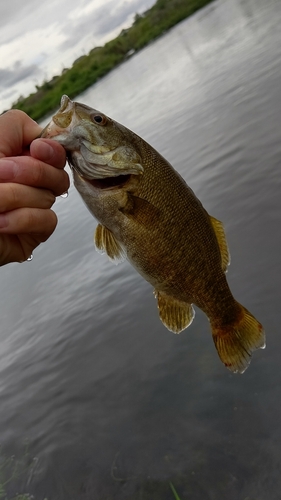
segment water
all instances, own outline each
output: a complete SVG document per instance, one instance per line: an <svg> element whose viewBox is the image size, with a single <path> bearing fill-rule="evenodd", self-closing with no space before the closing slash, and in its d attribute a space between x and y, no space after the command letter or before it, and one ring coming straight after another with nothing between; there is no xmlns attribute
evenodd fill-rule
<svg viewBox="0 0 281 500"><path fill-rule="evenodd" d="M33 261L1 268L0 408L1 456L15 456L24 472L6 487L10 498L18 491L32 493L36 499L167 500L174 498L168 484L171 480L182 499L277 500L280 496L281 435L280 310L281 183L280 178L281 141L280 125L281 107L280 85L281 77L281 3L277 0L226 0L211 4L136 55L82 95L79 100L103 111L141 135L165 156L184 177L211 214L224 222L232 258L228 279L235 297L255 314L267 331L267 349L254 354L250 368L242 375L233 375L222 366L215 351L206 317L197 308L195 318L189 329L176 337L160 324L151 287L126 263L115 266L94 250L93 237L95 223L72 186L67 199L57 199L58 228L48 242L35 251ZM28 457L37 459L25 472L24 440L28 442Z"/></svg>

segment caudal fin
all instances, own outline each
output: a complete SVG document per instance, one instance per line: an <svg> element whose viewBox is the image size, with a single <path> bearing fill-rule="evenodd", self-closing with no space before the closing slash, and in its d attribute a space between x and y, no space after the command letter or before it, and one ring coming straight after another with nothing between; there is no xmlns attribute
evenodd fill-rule
<svg viewBox="0 0 281 500"><path fill-rule="evenodd" d="M212 333L214 342L220 358L228 369L235 373L238 372L243 373L247 368L251 360L251 353L258 348L265 348L265 334L262 326L251 314L248 310L239 304L240 308L241 308L239 317L236 323L224 327L212 326Z"/></svg>

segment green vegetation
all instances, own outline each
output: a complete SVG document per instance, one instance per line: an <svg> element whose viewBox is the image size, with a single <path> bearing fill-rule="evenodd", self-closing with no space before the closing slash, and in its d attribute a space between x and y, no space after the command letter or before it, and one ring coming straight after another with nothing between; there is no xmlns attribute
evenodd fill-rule
<svg viewBox="0 0 281 500"><path fill-rule="evenodd" d="M175 500L181 500L177 493L175 488L171 482L169 483L170 485L170 487L174 495Z"/></svg>
<svg viewBox="0 0 281 500"><path fill-rule="evenodd" d="M28 450L28 443L25 443L22 457L18 458L13 456L7 458L2 452L0 447L0 500L36 500L34 496L26 491L31 483L33 478L36 473L36 467L39 459L32 459ZM136 489L136 493L131 498L131 500L139 500L149 498L153 498L153 500L172 500L172 495L175 500L181 500L172 482L149 479L148 481L141 482ZM131 478L119 478L119 475L115 475L117 468L116 461L119 454L117 454L112 465L111 472L111 476L114 481L124 485ZM182 477L177 477L176 481L182 484L187 480ZM110 500L114 497L106 495L106 500ZM71 500L74 496L68 497ZM90 494L90 489L86 491Z"/></svg>
<svg viewBox="0 0 281 500"><path fill-rule="evenodd" d="M35 498L27 493L18 493L14 496L8 496L7 488L8 489L10 485L14 490L18 490L22 489L20 482L28 483L34 473L37 462L35 459L33 461L29 456L27 443L25 446L23 457L19 459L12 457L7 458L0 455L0 500L31 500Z"/></svg>
<svg viewBox="0 0 281 500"><path fill-rule="evenodd" d="M37 91L25 98L21 96L12 107L23 110L34 119L38 120L58 107L62 95L66 94L71 98L73 98L94 83L135 52L139 50L173 26L210 2L212 0L157 0L153 6L143 14L136 14L134 22L130 29L124 30L114 39L103 46L92 49L89 54L78 58L70 69L65 69L60 76L53 77L51 81L45 82L40 86L36 86Z"/></svg>

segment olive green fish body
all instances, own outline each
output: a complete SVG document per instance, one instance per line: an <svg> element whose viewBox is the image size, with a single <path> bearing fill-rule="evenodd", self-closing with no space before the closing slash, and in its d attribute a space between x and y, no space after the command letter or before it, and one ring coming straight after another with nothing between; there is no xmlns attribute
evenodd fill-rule
<svg viewBox="0 0 281 500"><path fill-rule="evenodd" d="M202 309L210 320L214 341L220 357L229 370L243 372L249 364L252 351L265 345L263 329L259 322L232 297L225 275L229 261L229 254L222 224L208 214L184 180L158 152L134 133L99 112L81 104L71 102L65 95L62 100L61 108L43 132L43 137L52 137L59 141L67 150L69 161L73 168L75 186L93 215L99 222L95 236L96 248L115 262L127 258L135 268L155 289L160 318L167 328L178 334L190 324L194 315L192 303Z"/></svg>
<svg viewBox="0 0 281 500"><path fill-rule="evenodd" d="M128 181L125 187L111 191L96 189L94 204L93 201L94 189L87 184L74 172L75 185L92 213L104 226L110 230L126 250L127 258L140 274L157 289L181 301L195 304L207 313L208 317L217 316L217 309L221 307L221 302L232 297L221 265L221 254L215 233L210 221L210 217L192 191L181 177L163 157L143 140L137 149L143 159L144 173L136 183L134 178ZM132 133L137 146L139 138ZM206 276L206 281L201 277Z"/></svg>

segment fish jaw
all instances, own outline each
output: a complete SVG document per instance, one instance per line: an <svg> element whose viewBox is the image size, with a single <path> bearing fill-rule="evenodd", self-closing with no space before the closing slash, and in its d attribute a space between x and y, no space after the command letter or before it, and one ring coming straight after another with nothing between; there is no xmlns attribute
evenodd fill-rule
<svg viewBox="0 0 281 500"><path fill-rule="evenodd" d="M139 175L143 173L143 169L141 157L131 145L126 143L123 136L122 127L117 124L100 112L82 104L73 102L65 94L61 100L61 106L50 122L41 133L41 137L54 139L62 145L66 150L69 162L71 167L78 172L80 176L88 180L102 179L132 174Z"/></svg>
<svg viewBox="0 0 281 500"><path fill-rule="evenodd" d="M53 139L55 140L65 147L71 147L66 143L70 142L71 131L75 123L75 104L67 97L69 96L63 95L61 101L61 106L58 112L53 116L51 120L43 130L39 137ZM72 147L74 150L74 146L72 143Z"/></svg>

